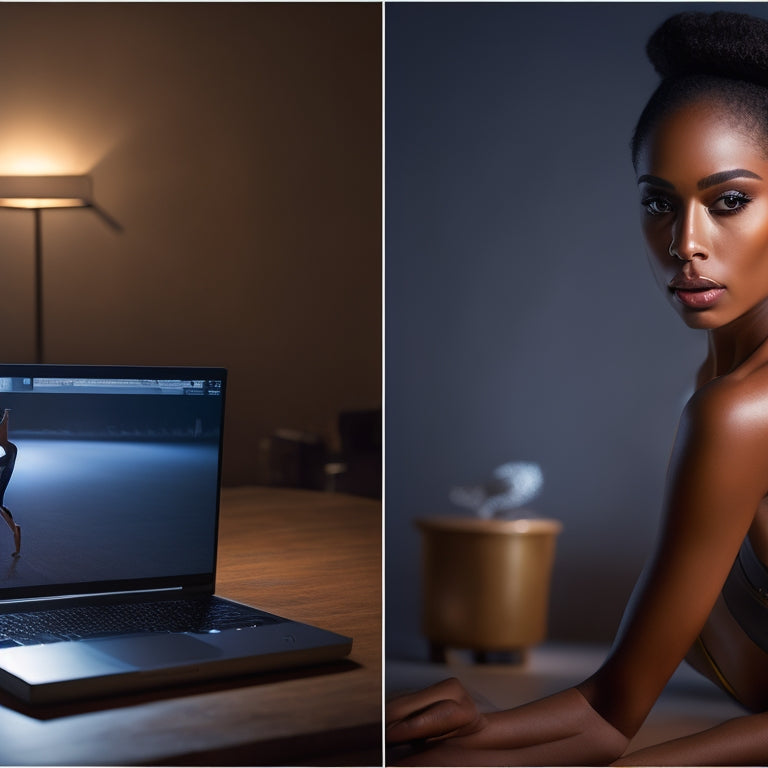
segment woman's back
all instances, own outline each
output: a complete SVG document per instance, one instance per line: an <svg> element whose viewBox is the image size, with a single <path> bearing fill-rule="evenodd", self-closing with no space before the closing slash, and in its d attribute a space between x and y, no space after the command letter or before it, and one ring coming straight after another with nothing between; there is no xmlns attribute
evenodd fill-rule
<svg viewBox="0 0 768 768"><path fill-rule="evenodd" d="M755 712L768 710L768 593L761 595L760 580L768 585L768 496L757 507L747 536L726 582L700 635L686 657L686 662L728 693L748 709ZM735 399L752 401L757 411L768 414L768 353L760 346L745 362L725 377ZM702 388L714 380L712 366L707 359L699 372L697 385ZM758 622L766 627L766 642L750 638L750 628Z"/></svg>

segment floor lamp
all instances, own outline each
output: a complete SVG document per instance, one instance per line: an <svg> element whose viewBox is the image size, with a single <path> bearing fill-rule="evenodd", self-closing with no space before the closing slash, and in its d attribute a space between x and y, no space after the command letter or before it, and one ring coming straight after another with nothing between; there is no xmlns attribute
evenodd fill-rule
<svg viewBox="0 0 768 768"><path fill-rule="evenodd" d="M61 208L92 207L91 185L89 176L0 176L0 207L28 210L32 210L34 217L34 270L35 292L35 360L39 363L44 362L43 331L43 280L41 214L43 209Z"/></svg>

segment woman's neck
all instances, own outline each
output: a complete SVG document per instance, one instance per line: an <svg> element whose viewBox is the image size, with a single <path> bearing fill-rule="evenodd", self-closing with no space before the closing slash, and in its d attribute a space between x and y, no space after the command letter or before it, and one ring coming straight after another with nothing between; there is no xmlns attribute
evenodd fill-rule
<svg viewBox="0 0 768 768"><path fill-rule="evenodd" d="M764 302L727 325L708 332L708 355L702 370L707 374L706 378L711 379L730 374L761 351L768 351L768 302ZM768 362L768 353L765 360L759 362Z"/></svg>

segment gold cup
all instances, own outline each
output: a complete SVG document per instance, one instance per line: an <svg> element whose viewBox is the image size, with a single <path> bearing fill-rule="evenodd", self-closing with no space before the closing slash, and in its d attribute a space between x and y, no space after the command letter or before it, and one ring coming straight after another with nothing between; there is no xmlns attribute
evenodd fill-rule
<svg viewBox="0 0 768 768"><path fill-rule="evenodd" d="M562 529L561 523L553 519L523 518L512 520L436 517L415 521L421 532L423 597L422 628L431 645L433 660L442 660L446 648L473 649L479 656L487 652L507 652L524 657L526 649L542 641L546 637L551 575L555 552L556 538Z"/></svg>

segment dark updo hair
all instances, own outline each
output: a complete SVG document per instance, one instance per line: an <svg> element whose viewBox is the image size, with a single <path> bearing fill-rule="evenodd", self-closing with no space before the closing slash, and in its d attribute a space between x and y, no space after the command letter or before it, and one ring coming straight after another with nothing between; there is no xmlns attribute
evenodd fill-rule
<svg viewBox="0 0 768 768"><path fill-rule="evenodd" d="M757 138L768 154L768 21L745 14L721 11L712 13L686 12L670 17L651 36L646 47L647 55L662 80L640 116L631 142L632 160L636 167L639 153L646 138L662 117L675 109L698 99L707 98L722 104L738 122Z"/></svg>

